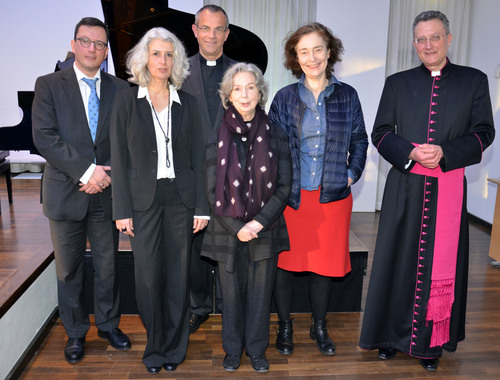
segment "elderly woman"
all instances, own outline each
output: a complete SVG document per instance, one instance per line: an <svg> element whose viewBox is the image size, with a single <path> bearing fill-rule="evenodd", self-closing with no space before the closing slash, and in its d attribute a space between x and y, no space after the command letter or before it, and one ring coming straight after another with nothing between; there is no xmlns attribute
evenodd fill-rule
<svg viewBox="0 0 500 380"><path fill-rule="evenodd" d="M143 357L143 361L148 371L153 374L158 373L162 366L168 371L173 371L185 358L189 334L189 295L188 286L189 264L189 253L193 234L206 226L209 210L204 192L202 127L199 106L194 98L179 90L188 73L188 64L184 47L177 37L164 28L152 28L127 55L127 68L132 77L128 80L139 85L123 91L117 96L111 118L111 147L113 194L113 212L117 229L129 236L134 255L136 296L139 313L147 331L147 343Z"/></svg>
<svg viewBox="0 0 500 380"><path fill-rule="evenodd" d="M349 251L349 234L352 205L351 185L359 179L364 168L368 143L361 107L356 91L350 86L337 80L333 74L335 63L339 61L343 48L342 42L333 36L330 30L321 24L313 23L300 28L289 36L285 45L285 65L300 81L285 87L276 94L270 109L269 116L272 122L284 128L289 139L293 169L293 184L285 215L290 234L291 250L280 253L274 293L279 319L279 325L276 347L279 352L286 355L293 352L293 332L290 312L293 272L309 272L309 292L313 319L309 335L315 341L320 352L325 355L334 355L337 350L326 329L326 319L332 277L342 277L351 270Z"/></svg>
<svg viewBox="0 0 500 380"><path fill-rule="evenodd" d="M283 213L290 192L291 180L291 170L290 155L286 136L282 129L271 124L266 114L261 107L266 103L268 92L262 73L254 64L238 63L229 68L224 75L220 91L223 106L226 110L221 125L212 134L207 143L206 164L207 195L212 212L211 221L205 233L201 254L218 262L223 308L222 330L223 348L226 354L223 364L226 371L234 371L240 366L240 358L244 349L250 358L253 369L259 372L266 372L270 368L265 353L269 339L269 318L271 297L278 253L289 248L288 235Z"/></svg>

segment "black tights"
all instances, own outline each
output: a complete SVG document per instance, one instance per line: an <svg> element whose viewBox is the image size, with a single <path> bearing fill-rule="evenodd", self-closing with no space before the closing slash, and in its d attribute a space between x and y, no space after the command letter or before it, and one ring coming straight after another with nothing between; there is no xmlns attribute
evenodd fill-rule
<svg viewBox="0 0 500 380"><path fill-rule="evenodd" d="M323 276L310 272L309 275L309 294L311 305L312 313L314 320L325 320L329 301L331 285L331 278ZM288 271L277 268L276 278L273 292L279 319L282 321L286 321L290 319L290 315L292 292L293 272Z"/></svg>

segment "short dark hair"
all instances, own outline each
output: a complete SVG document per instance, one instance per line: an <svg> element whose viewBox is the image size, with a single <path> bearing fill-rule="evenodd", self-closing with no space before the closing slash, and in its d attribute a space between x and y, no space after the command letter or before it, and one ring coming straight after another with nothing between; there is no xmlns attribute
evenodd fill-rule
<svg viewBox="0 0 500 380"><path fill-rule="evenodd" d="M229 19L226 13L223 8L217 5L212 4L208 4L199 9L197 13L195 15L195 20L194 24L198 27L199 16L202 11L207 10L211 13L213 13L222 12L226 19L226 28L230 27L229 26Z"/></svg>
<svg viewBox="0 0 500 380"><path fill-rule="evenodd" d="M109 31L105 23L100 20L96 18L92 17L86 17L81 19L78 23L75 28L74 34L74 38L76 41L78 31L81 26L88 26L92 27L96 26L101 27L105 30L106 36L106 43L110 42L109 41Z"/></svg>
<svg viewBox="0 0 500 380"><path fill-rule="evenodd" d="M311 33L317 33L326 42L326 46L330 51L330 56L327 63L326 74L327 79L329 79L334 70L335 63L340 62L341 58L340 57L344 50L342 41L334 36L329 28L320 23L315 22L303 26L288 36L285 45L285 61L284 66L291 71L295 77L300 79L303 73L303 72L298 61L296 47L302 37Z"/></svg>
<svg viewBox="0 0 500 380"><path fill-rule="evenodd" d="M440 20L442 22L446 32L448 35L450 32L449 21L445 15L442 12L434 10L431 10L422 12L418 15L417 15L413 23L412 29L413 35L415 38L414 32L416 27L418 23L423 22L424 22L436 19Z"/></svg>

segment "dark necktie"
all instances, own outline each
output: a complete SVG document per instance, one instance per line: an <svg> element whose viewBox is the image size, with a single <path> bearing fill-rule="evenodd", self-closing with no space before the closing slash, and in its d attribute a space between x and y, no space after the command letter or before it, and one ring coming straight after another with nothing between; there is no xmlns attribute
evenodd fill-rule
<svg viewBox="0 0 500 380"><path fill-rule="evenodd" d="M93 142L94 140L95 142L98 121L99 113L99 99L97 95L96 86L96 82L98 78L93 79L83 78L82 80L90 87L91 91L88 102L88 110L89 126Z"/></svg>

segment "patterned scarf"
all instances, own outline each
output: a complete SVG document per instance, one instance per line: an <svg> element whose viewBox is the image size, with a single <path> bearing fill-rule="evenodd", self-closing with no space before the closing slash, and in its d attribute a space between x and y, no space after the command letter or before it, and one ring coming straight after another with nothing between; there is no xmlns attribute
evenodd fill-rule
<svg viewBox="0 0 500 380"><path fill-rule="evenodd" d="M271 197L275 190L275 184L277 173L277 164L276 159L270 149L270 121L264 111L257 105L254 119L250 122L246 122L232 105L226 111L218 135L218 148L216 178L215 203L214 215L239 218L246 222L252 220ZM247 139L248 147L245 168L241 168L236 145L232 134L240 135L243 140Z"/></svg>

